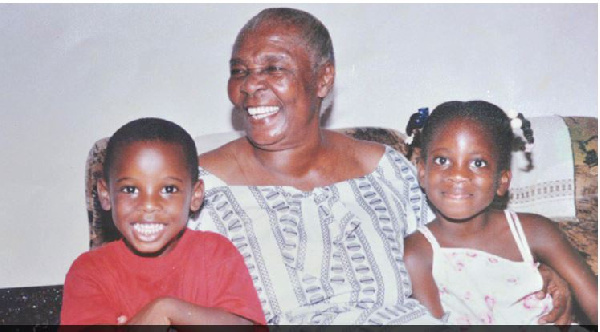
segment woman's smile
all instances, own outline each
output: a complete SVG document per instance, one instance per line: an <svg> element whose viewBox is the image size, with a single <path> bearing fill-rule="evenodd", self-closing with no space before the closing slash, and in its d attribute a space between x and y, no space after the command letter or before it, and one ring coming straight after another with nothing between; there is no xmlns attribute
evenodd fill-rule
<svg viewBox="0 0 600 332"><path fill-rule="evenodd" d="M277 106L261 106L259 107L248 107L247 110L248 114L254 119L257 120L262 119L275 114L279 112L280 108Z"/></svg>

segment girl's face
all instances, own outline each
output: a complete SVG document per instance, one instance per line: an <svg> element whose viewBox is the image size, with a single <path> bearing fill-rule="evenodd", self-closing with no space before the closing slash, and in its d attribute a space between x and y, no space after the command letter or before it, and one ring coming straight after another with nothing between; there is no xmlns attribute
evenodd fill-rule
<svg viewBox="0 0 600 332"><path fill-rule="evenodd" d="M191 175L184 162L185 158L182 148L176 144L154 141L129 143L120 148L111 169L108 184L103 179L98 182L99 197L104 210L112 210L112 215L115 225L130 246L140 253L152 255L161 255L170 251L176 244L180 233L186 226L190 210L195 211L199 209L203 198L203 181L192 182Z"/></svg>
<svg viewBox="0 0 600 332"><path fill-rule="evenodd" d="M457 118L448 122L438 129L433 136L429 146L426 160L420 160L418 164L419 180L426 193L429 200L438 212L438 218L458 220L469 220L487 209L492 202L496 194L500 196L504 195L508 189L511 177L510 170L498 170L498 153L495 147L494 140L478 122L463 118Z"/></svg>

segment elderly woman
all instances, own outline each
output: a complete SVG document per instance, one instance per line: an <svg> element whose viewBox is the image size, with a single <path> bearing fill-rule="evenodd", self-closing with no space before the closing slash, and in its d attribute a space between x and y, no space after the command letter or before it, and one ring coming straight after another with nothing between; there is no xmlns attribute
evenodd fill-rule
<svg viewBox="0 0 600 332"><path fill-rule="evenodd" d="M236 110L244 114L246 135L199 157L200 175L206 187L205 205L198 219L190 221L189 228L216 231L229 238L243 255L259 295L267 321L271 324L430 324L436 322L418 302L410 298L411 284L403 262L403 238L432 217L417 181L413 167L403 156L390 147L353 139L319 127L319 118L323 100L332 90L335 72L332 42L325 26L310 14L295 9L266 9L253 18L242 28L233 46L228 87L229 97Z"/></svg>

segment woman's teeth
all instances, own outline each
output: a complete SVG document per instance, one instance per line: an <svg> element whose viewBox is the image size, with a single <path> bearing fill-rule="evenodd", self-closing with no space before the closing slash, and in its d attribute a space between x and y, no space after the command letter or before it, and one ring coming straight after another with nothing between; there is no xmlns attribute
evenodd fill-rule
<svg viewBox="0 0 600 332"><path fill-rule="evenodd" d="M150 236L155 235L162 231L164 228L164 224L160 223L135 223L133 226L134 230L138 233L144 236Z"/></svg>
<svg viewBox="0 0 600 332"><path fill-rule="evenodd" d="M278 112L279 111L279 107L275 106L263 106L259 107L251 107L247 109L249 115L253 117L253 119L259 120L267 117Z"/></svg>

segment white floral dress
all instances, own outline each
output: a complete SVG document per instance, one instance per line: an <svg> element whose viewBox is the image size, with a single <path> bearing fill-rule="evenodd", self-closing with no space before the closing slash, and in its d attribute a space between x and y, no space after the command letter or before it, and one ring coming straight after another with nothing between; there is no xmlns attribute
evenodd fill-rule
<svg viewBox="0 0 600 332"><path fill-rule="evenodd" d="M404 156L388 146L375 171L365 176L306 191L286 186L229 186L214 175L200 168L200 177L205 183L205 204L197 220L191 220L187 227L218 232L231 240L244 257L269 324L434 324L439 322L431 317L426 309L416 301L407 297L411 294L409 278L403 262L403 238L431 219L432 215L417 182L414 167Z"/></svg>
<svg viewBox="0 0 600 332"><path fill-rule="evenodd" d="M543 282L533 258L519 219L515 213L505 210L506 218L523 259L523 262L512 261L483 251L466 248L442 248L426 225L418 229L432 245L433 253L432 273L438 288L443 309L448 315L447 319L450 324L465 325L477 324L484 325L490 324L501 325L508 324L515 325L525 325L536 324L539 317L552 309L552 301L549 294L544 300L539 300L530 294L541 289Z"/></svg>

